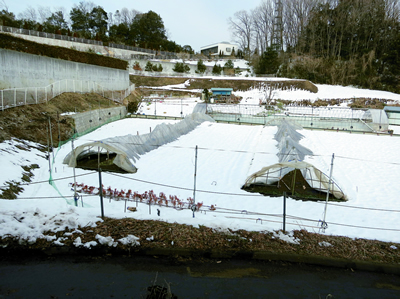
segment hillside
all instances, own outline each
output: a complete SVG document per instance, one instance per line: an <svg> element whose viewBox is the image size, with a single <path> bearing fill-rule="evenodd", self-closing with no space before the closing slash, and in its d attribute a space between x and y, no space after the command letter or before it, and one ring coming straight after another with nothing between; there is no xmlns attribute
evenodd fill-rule
<svg viewBox="0 0 400 299"><path fill-rule="evenodd" d="M32 54L44 56L82 63L83 63L125 70L127 69L128 65L127 61L115 58L99 55L95 53L83 52L68 48L42 44L27 40L9 34L1 33L0 31L0 48L5 49Z"/></svg>
<svg viewBox="0 0 400 299"><path fill-rule="evenodd" d="M53 147L57 147L59 140L64 141L69 139L73 133L73 119L67 116L61 114L71 112L76 113L90 111L91 109L108 108L113 106L117 106L117 104L97 94L88 94L64 93L44 104L29 105L10 108L0 112L0 142L14 138L35 142L43 145L47 145L49 117L52 128ZM58 136L58 127L60 132L60 136Z"/></svg>
<svg viewBox="0 0 400 299"><path fill-rule="evenodd" d="M254 79L218 78L207 78L163 77L140 76L130 75L130 81L136 84L137 87L150 86L157 87L171 85L182 84L189 80L189 84L185 88L190 90L197 89L201 90L219 87L220 88L231 88L235 91L245 91L254 88L259 87L262 81L265 84L284 90L292 89L309 91L314 93L318 91L318 88L311 82L307 80L284 80L275 79L272 81L265 82L265 79L258 80Z"/></svg>

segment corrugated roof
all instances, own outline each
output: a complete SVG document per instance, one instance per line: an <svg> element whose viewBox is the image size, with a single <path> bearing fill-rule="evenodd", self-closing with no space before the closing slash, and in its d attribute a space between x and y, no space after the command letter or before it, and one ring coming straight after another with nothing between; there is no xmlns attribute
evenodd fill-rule
<svg viewBox="0 0 400 299"><path fill-rule="evenodd" d="M233 90L233 88L211 88L211 91L228 91L232 92Z"/></svg>
<svg viewBox="0 0 400 299"><path fill-rule="evenodd" d="M394 106L385 106L384 109L385 111L392 112L396 112L400 113L400 107Z"/></svg>

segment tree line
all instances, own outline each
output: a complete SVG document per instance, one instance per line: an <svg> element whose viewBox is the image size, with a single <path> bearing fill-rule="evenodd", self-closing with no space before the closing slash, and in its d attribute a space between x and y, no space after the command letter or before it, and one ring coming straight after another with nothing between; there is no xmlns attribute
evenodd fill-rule
<svg viewBox="0 0 400 299"><path fill-rule="evenodd" d="M237 42L243 50L247 59L251 60L257 73L278 73L285 76L296 77L312 80L317 83L356 85L368 88L380 89L400 92L400 1L396 0L263 0L258 7L249 11L243 10L235 13L233 17L229 18L230 29ZM274 37L278 34L281 38L281 48L277 48L274 42ZM277 17L277 9L281 8L280 20ZM279 20L282 27L277 26ZM281 5L277 6L280 1Z"/></svg>
<svg viewBox="0 0 400 299"><path fill-rule="evenodd" d="M75 4L68 13L63 7L53 11L48 7L40 6L36 9L30 6L17 16L13 13L9 12L5 0L0 0L0 25L26 29L90 39L95 39L106 43L111 42L151 49L172 52L181 52L194 53L193 49L189 45L181 46L174 42L168 39L168 35L161 16L151 10L146 13L142 13L134 9L123 8L114 12L107 12L100 6L88 1L83 1Z"/></svg>

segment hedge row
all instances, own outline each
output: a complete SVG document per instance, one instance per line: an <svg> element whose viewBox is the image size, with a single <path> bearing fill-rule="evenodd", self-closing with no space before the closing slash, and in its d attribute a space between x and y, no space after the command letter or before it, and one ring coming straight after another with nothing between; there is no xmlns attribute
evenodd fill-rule
<svg viewBox="0 0 400 299"><path fill-rule="evenodd" d="M128 62L124 60L114 58L100 55L88 52L83 52L67 48L42 44L16 37L9 34L0 33L0 48L44 56L76 62L118 69L126 70L128 67Z"/></svg>

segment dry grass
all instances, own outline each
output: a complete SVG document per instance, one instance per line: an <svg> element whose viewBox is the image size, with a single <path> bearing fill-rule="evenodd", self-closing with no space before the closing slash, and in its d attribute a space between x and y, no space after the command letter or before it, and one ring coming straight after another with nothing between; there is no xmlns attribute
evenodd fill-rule
<svg viewBox="0 0 400 299"><path fill-rule="evenodd" d="M205 88L209 89L214 87L225 88L231 88L235 91L242 90L248 90L255 87L259 87L261 82L275 89L282 89L287 90L291 89L295 90L297 89L310 91L314 93L318 91L318 88L311 82L304 80L295 80L273 81L244 80L237 79L233 80L201 78L168 77L157 77L139 76L131 75L130 79L137 87L144 86L150 87L151 86L157 87L169 85L181 84L189 80L190 80L190 84L186 89L199 89L203 90Z"/></svg>
<svg viewBox="0 0 400 299"><path fill-rule="evenodd" d="M43 104L28 105L7 109L0 113L0 126L3 130L0 130L0 142L11 139L13 137L39 143L43 145L47 145L47 140L48 118L50 117L52 128L53 146L56 147L58 143L58 125L60 125L60 139L63 141L67 140L72 136L73 130L73 119L67 116L60 116L61 113L68 112L84 112L92 109L107 108L117 106L117 104L96 94L86 94L64 93L59 96L54 98L48 102Z"/></svg>
<svg viewBox="0 0 400 299"><path fill-rule="evenodd" d="M233 251L256 251L260 250L280 254L297 254L318 257L326 257L393 264L400 264L400 249L393 249L393 245L400 248L400 244L391 243L362 239L351 239L346 237L322 235L317 233L311 233L304 230L294 231L294 237L299 240L299 244L288 243L276 237L270 232L257 232L241 230L236 231L230 230L225 232L217 231L205 226L195 227L181 224L164 222L152 220L138 220L131 218L117 219L105 218L103 222L98 222L96 227L79 227L83 234L63 235L69 231L53 233L44 231L44 235L54 235L69 238L62 242L67 246L74 247L73 242L79 236L84 243L96 240L96 235L111 236L115 241L130 235L134 235L139 238L140 246L136 249L163 248L190 249L205 252L213 250L222 251L226 250ZM30 249L45 250L55 245L42 239L38 239L36 243L29 245ZM8 244L7 250L12 250L21 246L16 239L9 237L0 240L0 245ZM118 248L126 250L134 250L127 245L123 245L119 243ZM320 242L327 242L332 246L322 246ZM145 240L153 236L154 240Z"/></svg>

